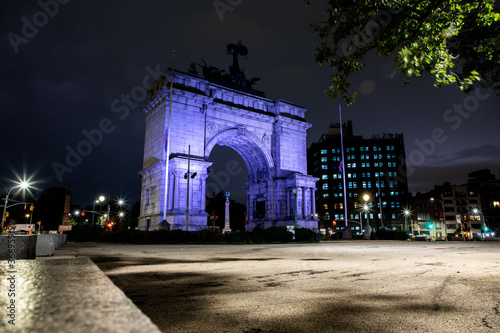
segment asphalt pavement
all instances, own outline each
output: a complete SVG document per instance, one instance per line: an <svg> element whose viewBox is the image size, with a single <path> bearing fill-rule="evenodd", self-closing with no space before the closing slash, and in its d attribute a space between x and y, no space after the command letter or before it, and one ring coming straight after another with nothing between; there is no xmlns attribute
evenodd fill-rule
<svg viewBox="0 0 500 333"><path fill-rule="evenodd" d="M150 245L69 243L52 258L88 256L163 332L453 332L500 332L500 242L456 242L331 241L311 244L241 245Z"/></svg>

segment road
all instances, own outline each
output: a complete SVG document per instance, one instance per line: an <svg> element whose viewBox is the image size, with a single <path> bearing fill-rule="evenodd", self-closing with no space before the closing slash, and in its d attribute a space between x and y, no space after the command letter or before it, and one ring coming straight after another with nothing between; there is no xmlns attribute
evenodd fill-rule
<svg viewBox="0 0 500 333"><path fill-rule="evenodd" d="M164 332L455 332L500 332L500 242L402 242L380 241L331 241L312 244L246 245L141 245L78 243L69 244L66 250L75 256L89 256L113 282Z"/></svg>

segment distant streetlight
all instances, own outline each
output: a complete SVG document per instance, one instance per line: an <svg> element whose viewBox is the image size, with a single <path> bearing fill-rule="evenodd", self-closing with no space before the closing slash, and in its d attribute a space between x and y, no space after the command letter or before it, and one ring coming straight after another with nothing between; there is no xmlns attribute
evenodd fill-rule
<svg viewBox="0 0 500 333"><path fill-rule="evenodd" d="M483 224L482 230L483 232L481 233L483 238L484 238L484 237L483 233L486 232L486 227L483 213L479 210L479 209L475 208L472 210L474 214L480 214L481 216L482 226Z"/></svg>
<svg viewBox="0 0 500 333"><path fill-rule="evenodd" d="M94 223L95 207L96 204L99 204L100 208L100 212L99 215L101 215L102 206L102 202L104 202L105 198L102 194L101 196L99 196L97 200L94 201L93 205L93 209L92 214L93 212L92 219L92 227L94 227Z"/></svg>
<svg viewBox="0 0 500 333"><path fill-rule="evenodd" d="M407 209L406 208L403 212L405 216L405 231L407 228L407 220L408 216L412 215L411 214L411 212ZM411 233L412 239L414 235L413 234L413 220L411 220Z"/></svg>
<svg viewBox="0 0 500 333"><path fill-rule="evenodd" d="M4 207L2 217L2 232L4 227L4 222L6 222L6 210L8 205L8 201L10 194L14 188L18 187L24 190L28 188L29 184L27 183L29 182L23 181L17 185L13 186L7 193L5 198L4 199ZM6 189L7 191L7 186Z"/></svg>
<svg viewBox="0 0 500 333"><path fill-rule="evenodd" d="M369 214L370 210L369 205L365 203L363 206L363 212L366 214L367 218L367 225L370 229L371 226L370 225L370 218Z"/></svg>
<svg viewBox="0 0 500 333"><path fill-rule="evenodd" d="M445 213L444 202L442 200L438 199L430 198L431 201L437 200L438 201L441 203L443 214L443 224L445 235L445 241L448 241L447 236L447 230L446 226ZM435 231L437 235L437 230L435 230Z"/></svg>
<svg viewBox="0 0 500 333"><path fill-rule="evenodd" d="M369 206L368 201L370 200L370 196L368 194L364 194L363 197L364 202L365 200L365 204L363 206L363 212L366 214L367 218L367 225L369 229L371 228L370 224L369 213Z"/></svg>
<svg viewBox="0 0 500 333"><path fill-rule="evenodd" d="M297 208L297 194L298 190L295 188L294 187L293 192L295 199L295 211L294 209L295 217L295 223L294 228L298 228L299 227L298 225Z"/></svg>

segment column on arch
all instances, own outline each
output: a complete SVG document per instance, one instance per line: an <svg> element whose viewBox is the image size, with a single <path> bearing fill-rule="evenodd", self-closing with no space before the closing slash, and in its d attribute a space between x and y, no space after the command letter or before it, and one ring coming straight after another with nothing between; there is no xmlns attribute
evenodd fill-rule
<svg viewBox="0 0 500 333"><path fill-rule="evenodd" d="M316 215L315 197L315 189L313 186L311 189L311 197L310 195L311 200L312 218L315 219Z"/></svg>
<svg viewBox="0 0 500 333"><path fill-rule="evenodd" d="M175 186L174 189L174 193L173 204L174 202L173 208L174 210L180 208L180 200L179 202L180 196L180 179L183 178L183 172L181 171L176 171L174 172L175 178L175 183L174 181Z"/></svg>
<svg viewBox="0 0 500 333"><path fill-rule="evenodd" d="M298 218L304 219L304 196L304 190L302 186L298 186L300 187L297 187L297 200L299 201L297 204L297 215L300 217ZM300 202L299 200L300 198Z"/></svg>

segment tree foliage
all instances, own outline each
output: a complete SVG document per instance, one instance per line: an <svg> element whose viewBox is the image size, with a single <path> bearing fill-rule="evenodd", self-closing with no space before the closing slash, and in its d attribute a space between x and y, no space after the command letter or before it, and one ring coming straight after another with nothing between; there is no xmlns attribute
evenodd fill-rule
<svg viewBox="0 0 500 333"><path fill-rule="evenodd" d="M348 80L352 75L363 69L366 56L373 51L382 56L393 57L397 68L405 75L404 84L408 83L410 78L421 77L423 73L429 73L435 80L434 85L439 87L449 84L456 84L464 93L478 87L487 88L500 95L500 14L493 4L494 0L470 1L444 0L401 0L397 1L383 0L366 1L356 0L329 0L327 11L329 16L326 22L315 22L310 25L319 37L319 43L316 49L315 56L316 63L328 65L333 71L331 78L331 86L324 92L331 99L341 96L350 106L356 97L356 93L350 91L351 86Z"/></svg>

